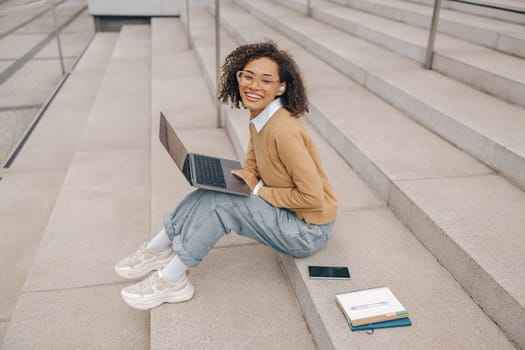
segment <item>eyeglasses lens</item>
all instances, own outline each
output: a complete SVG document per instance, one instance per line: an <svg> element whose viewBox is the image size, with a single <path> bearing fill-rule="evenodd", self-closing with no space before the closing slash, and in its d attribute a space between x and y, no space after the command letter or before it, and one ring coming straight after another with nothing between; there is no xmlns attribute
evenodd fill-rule
<svg viewBox="0 0 525 350"><path fill-rule="evenodd" d="M259 76L253 73L244 71L238 71L236 75L238 82L241 86L246 86L250 85L256 81L260 87L266 90L271 88L272 84L278 81L267 76Z"/></svg>

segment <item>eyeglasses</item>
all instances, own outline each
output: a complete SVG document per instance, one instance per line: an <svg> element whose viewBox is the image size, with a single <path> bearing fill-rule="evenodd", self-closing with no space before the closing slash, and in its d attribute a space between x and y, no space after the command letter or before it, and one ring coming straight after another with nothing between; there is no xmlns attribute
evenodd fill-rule
<svg viewBox="0 0 525 350"><path fill-rule="evenodd" d="M247 71L238 71L236 74L237 80L240 86L247 86L251 85L254 81L258 82L260 87L264 90L268 90L272 88L272 84L281 82L277 79L274 79L270 76L260 76L254 73Z"/></svg>

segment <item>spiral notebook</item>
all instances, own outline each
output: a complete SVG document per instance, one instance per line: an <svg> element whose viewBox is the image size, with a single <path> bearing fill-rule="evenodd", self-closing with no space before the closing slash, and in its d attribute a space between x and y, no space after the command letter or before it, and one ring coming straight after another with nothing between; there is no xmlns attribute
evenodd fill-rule
<svg viewBox="0 0 525 350"><path fill-rule="evenodd" d="M352 331L368 331L378 329L386 328L405 327L413 325L409 317L397 319L380 322L372 323L359 326L354 326L349 323L349 326Z"/></svg>
<svg viewBox="0 0 525 350"><path fill-rule="evenodd" d="M398 319L407 318L408 314L406 310L388 287L378 287L376 288L365 289L336 294L336 302L341 309L347 320L354 327L362 325Z"/></svg>

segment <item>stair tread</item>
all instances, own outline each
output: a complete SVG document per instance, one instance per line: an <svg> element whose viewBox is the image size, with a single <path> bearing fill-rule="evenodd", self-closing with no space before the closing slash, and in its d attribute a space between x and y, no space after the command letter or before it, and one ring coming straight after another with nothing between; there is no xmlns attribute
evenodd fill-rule
<svg viewBox="0 0 525 350"><path fill-rule="evenodd" d="M401 182L397 184L423 208L440 228L441 227L492 276L519 301L521 305L525 305L525 291L523 287L525 276L522 266L525 249L525 234L522 229L525 223L525 218L522 214L525 209L525 195L502 178L494 175L473 178L433 179L409 182ZM479 286L481 291L484 286ZM501 239L502 235L506 238Z"/></svg>
<svg viewBox="0 0 525 350"><path fill-rule="evenodd" d="M521 11L525 11L525 5L522 0L478 0L478 4L479 3L491 6L498 6L510 9Z"/></svg>
<svg viewBox="0 0 525 350"><path fill-rule="evenodd" d="M409 72L387 72L381 73L383 79L410 93L426 103L434 106L448 115L481 134L486 136L500 144L506 146L522 145L525 141L522 135L525 131L525 109L509 104L491 96L465 86L438 73L431 71L418 70Z"/></svg>
<svg viewBox="0 0 525 350"><path fill-rule="evenodd" d="M321 320L335 349L347 349L349 345L361 348L380 348L386 344L390 347L402 349L409 348L448 348L479 349L481 343L488 348L514 348L511 342L506 339L503 333L467 295L462 288L422 245L419 241L404 228L388 209L379 209L346 212L340 216L326 247L317 254L306 259L291 259L286 257L285 263L290 271L289 276L295 273L295 283L304 285ZM343 316L337 307L334 299L335 293L387 285L406 308L413 323L412 327L404 329L392 329L380 333L381 337L370 339L363 334L350 332ZM316 264L348 265L353 279L348 282L309 280L307 276L307 266ZM312 327L312 329L321 328L320 323ZM460 323L465 327L456 327Z"/></svg>
<svg viewBox="0 0 525 350"><path fill-rule="evenodd" d="M1 264L11 271L3 275L0 282L2 298L0 305L0 320L10 320L35 255L43 232L51 214L83 128L107 65L114 40L113 35L102 38L96 35L86 52L88 56L94 47L103 46L95 49L103 58L99 60L99 64L86 74L78 65L48 107L37 126L9 169L2 169L0 185L0 195L2 199L0 207L0 222L2 222L2 241ZM4 333L7 329L9 322L5 321ZM71 110L71 105L75 105L75 111ZM25 220L24 225L19 223ZM0 339L4 338L2 332Z"/></svg>
<svg viewBox="0 0 525 350"><path fill-rule="evenodd" d="M118 39L118 33L104 32L96 34L89 46L89 47L79 60L73 72L105 69L107 67L115 46Z"/></svg>
<svg viewBox="0 0 525 350"><path fill-rule="evenodd" d="M488 30L503 34L503 33L512 35L516 33L523 33L525 30L525 26L519 24L506 22L505 21L492 18L482 17L449 9L445 7L440 9L440 20L446 20L469 25L477 27L484 30ZM398 9L415 13L428 17L428 25L429 25L433 10L431 6L409 2L401 0L362 0L362 2L367 2L379 6L386 6L390 8Z"/></svg>
<svg viewBox="0 0 525 350"><path fill-rule="evenodd" d="M525 45L521 46L519 40L506 37L497 38L493 36L491 44L484 40L488 33L480 33L468 28L451 25L447 25L444 30L448 32L455 30L469 32L473 37L473 41L479 41L482 46L444 34L438 32L433 57L433 69L464 83L520 106L524 106L524 102L522 97L525 93L525 76L524 72L525 62L522 58L491 49L496 48L519 56L525 53ZM364 38L377 45L387 48L391 51L422 63L426 60L426 48L428 40L428 30L420 28L383 17L335 4L319 0L318 7L313 8L313 17L350 34ZM260 6L268 8L278 4L251 4L247 2L251 6Z"/></svg>
<svg viewBox="0 0 525 350"><path fill-rule="evenodd" d="M453 37L440 33L436 35L435 48L435 52L447 56L451 57L472 66L478 67L492 73L517 82L521 84L525 84L525 60L515 57ZM329 14L334 17L343 19L347 22L361 25L380 33L388 37L399 38L416 46L425 52L428 41L428 30L417 27L350 8L325 2L326 7L319 7L316 10ZM425 55L420 55L420 60L423 61Z"/></svg>

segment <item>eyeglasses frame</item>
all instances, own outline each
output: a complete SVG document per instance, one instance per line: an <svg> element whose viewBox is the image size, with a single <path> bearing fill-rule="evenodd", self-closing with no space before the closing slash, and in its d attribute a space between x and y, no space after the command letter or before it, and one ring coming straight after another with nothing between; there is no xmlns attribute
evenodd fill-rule
<svg viewBox="0 0 525 350"><path fill-rule="evenodd" d="M249 71L240 70L236 72L236 75L237 81L240 86L248 86L252 84L253 82L248 83L250 84L241 84L241 77L243 73L249 73L249 74L254 76L257 77L259 84L264 90L270 89L270 86L269 86L265 89L266 86L259 77L260 75L257 74ZM274 79L273 81L272 79L272 84L275 83L280 83L282 82L278 79Z"/></svg>

